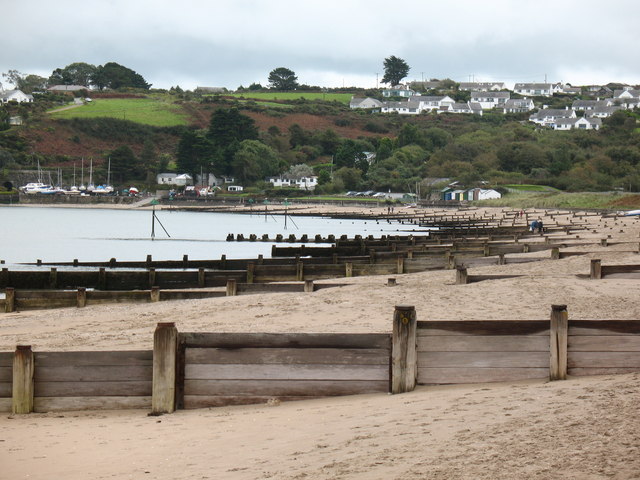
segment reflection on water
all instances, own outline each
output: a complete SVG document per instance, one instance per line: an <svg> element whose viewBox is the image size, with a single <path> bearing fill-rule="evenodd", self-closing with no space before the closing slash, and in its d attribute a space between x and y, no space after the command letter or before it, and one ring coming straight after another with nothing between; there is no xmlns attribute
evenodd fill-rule
<svg viewBox="0 0 640 480"><path fill-rule="evenodd" d="M226 242L228 233L261 236L267 233L271 239L278 234L286 236L294 234L298 237L305 234L312 238L318 233L324 237L330 234L354 236L358 234L375 236L405 233L406 226L394 223L358 220L330 219L315 217L288 217L286 230L284 216L259 214L247 215L223 213L199 212L156 211L157 217L171 237L167 236L156 221L155 228L155 240L151 239L152 211L146 210L79 209L24 207L0 207L0 218L5 228L0 245L0 258L9 266L16 263L31 262L41 259L45 262L92 261L106 261L113 257L119 260L144 260L147 254L158 260L179 260L186 254L191 259L215 259L224 254L229 258L255 258L259 253L269 258L272 244L267 242Z"/></svg>

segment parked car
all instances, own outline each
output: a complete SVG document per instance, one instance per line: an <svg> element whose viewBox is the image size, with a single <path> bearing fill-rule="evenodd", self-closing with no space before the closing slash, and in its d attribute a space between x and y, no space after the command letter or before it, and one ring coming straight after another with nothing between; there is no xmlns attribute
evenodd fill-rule
<svg viewBox="0 0 640 480"><path fill-rule="evenodd" d="M382 192L378 192L373 195L374 198L382 198L386 197L386 193Z"/></svg>

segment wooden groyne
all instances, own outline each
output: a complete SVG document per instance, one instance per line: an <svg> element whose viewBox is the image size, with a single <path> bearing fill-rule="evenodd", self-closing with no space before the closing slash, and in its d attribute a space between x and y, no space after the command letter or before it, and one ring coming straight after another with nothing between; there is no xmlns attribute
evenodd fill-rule
<svg viewBox="0 0 640 480"><path fill-rule="evenodd" d="M448 321L420 320L413 305L397 305L394 310L389 332L373 333L266 333L180 332L172 322L158 323L154 335L154 350L49 352L33 350L30 345L18 345L14 352L0 352L0 412L19 414L66 410L99 409L146 409L157 415L184 409L262 403L274 400L298 400L341 395L411 392L418 385L430 385L520 381L534 379L563 380L570 376L621 374L640 371L640 320L606 320L570 319L566 305L553 305L549 317L530 320L505 319L497 320L469 319Z"/></svg>

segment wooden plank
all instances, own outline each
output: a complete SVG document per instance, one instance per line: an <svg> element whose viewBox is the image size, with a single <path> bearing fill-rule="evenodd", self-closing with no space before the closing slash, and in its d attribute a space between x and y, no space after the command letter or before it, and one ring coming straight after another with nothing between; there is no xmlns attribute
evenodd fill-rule
<svg viewBox="0 0 640 480"><path fill-rule="evenodd" d="M603 335L601 336L569 336L568 344L570 351L575 352L640 352L640 335Z"/></svg>
<svg viewBox="0 0 640 480"><path fill-rule="evenodd" d="M264 396L206 396L191 395L185 396L184 403L184 409L191 409L229 406L261 404L266 404L274 399L281 401L294 401L307 400L315 398L322 398L322 395L312 396L282 396L278 395Z"/></svg>
<svg viewBox="0 0 640 480"><path fill-rule="evenodd" d="M12 366L3 366L1 367L0 368L0 382L8 382L8 383L12 382Z"/></svg>
<svg viewBox="0 0 640 480"><path fill-rule="evenodd" d="M36 397L34 401L34 412L86 410L102 410L107 409L111 410L132 409L149 409L151 406L151 396L102 396L98 397L88 396L83 396L79 397Z"/></svg>
<svg viewBox="0 0 640 480"><path fill-rule="evenodd" d="M322 348L288 349L278 348L248 348L232 349L204 348L187 348L186 353L186 363L191 364L251 364L255 363L266 364L335 364L368 365L389 365L389 352L385 349L344 349Z"/></svg>
<svg viewBox="0 0 640 480"><path fill-rule="evenodd" d="M119 366L74 366L61 366L49 367L37 366L35 373L35 382L82 382L125 381L152 381L153 367L149 365Z"/></svg>
<svg viewBox="0 0 640 480"><path fill-rule="evenodd" d="M5 413L11 412L12 410L12 399L10 398L0 398L0 412Z"/></svg>
<svg viewBox="0 0 640 480"><path fill-rule="evenodd" d="M36 382L35 387L35 397L61 397L84 396L150 396L152 392L152 381L121 381L119 382Z"/></svg>
<svg viewBox="0 0 640 480"><path fill-rule="evenodd" d="M575 368L579 367L588 368L599 368L603 367L608 368L620 367L629 368L633 368L640 367L640 353L636 352L569 352L568 359L568 364L569 368Z"/></svg>
<svg viewBox="0 0 640 480"><path fill-rule="evenodd" d="M285 333L180 333L181 340L187 347L196 348L208 347L227 348L341 348L357 349L361 348L368 349L385 348L390 349L390 334L350 334L346 333L336 334L307 334Z"/></svg>
<svg viewBox="0 0 640 480"><path fill-rule="evenodd" d="M509 320L470 320L468 321L418 321L418 329L417 333L418 337L428 335L542 335L549 336L549 320L531 320L527 321Z"/></svg>
<svg viewBox="0 0 640 480"><path fill-rule="evenodd" d="M241 396L245 395L292 396L327 396L348 395L364 393L389 392L389 383L388 379L384 381L368 381L302 380L298 381L274 380L185 380L185 398L190 395L226 395Z"/></svg>
<svg viewBox="0 0 640 480"><path fill-rule="evenodd" d="M604 368L600 367L596 368L589 368L575 367L568 369L568 374L574 376L602 375L625 374L639 372L640 368L626 367L618 367Z"/></svg>
<svg viewBox="0 0 640 480"><path fill-rule="evenodd" d="M549 352L420 352L418 355L418 363L419 369L425 367L445 367L492 368L497 367L532 368L549 368Z"/></svg>
<svg viewBox="0 0 640 480"><path fill-rule="evenodd" d="M14 354L13 352L0 352L0 367L12 367Z"/></svg>
<svg viewBox="0 0 640 480"><path fill-rule="evenodd" d="M488 335L474 336L458 335L453 335L449 336L424 336L418 337L418 352L437 351L448 352L549 352L549 337L538 335L525 336L505 335L492 336Z"/></svg>
<svg viewBox="0 0 640 480"><path fill-rule="evenodd" d="M548 378L549 372L548 367L544 368L512 368L508 367L496 368L433 368L421 367L418 371L418 383L422 385L433 384L449 384L472 383L499 382L516 381L530 379L539 379Z"/></svg>
<svg viewBox="0 0 640 480"><path fill-rule="evenodd" d="M137 350L135 351L89 351L67 352L35 352L35 360L37 368L43 367L66 366L88 366L147 365L152 365L153 357L153 350Z"/></svg>
<svg viewBox="0 0 640 480"><path fill-rule="evenodd" d="M628 272L624 273L620 272L612 273L606 272L608 273L602 273L601 278L612 279L630 279L628 280L636 279L640 279L640 272Z"/></svg>
<svg viewBox="0 0 640 480"><path fill-rule="evenodd" d="M187 364L185 368L185 379L224 380L244 379L251 380L369 380L373 381L380 380L388 380L389 376L388 365L381 366L377 365L304 365L270 364L266 365L254 364L243 364L207 365L199 364L193 365Z"/></svg>
<svg viewBox="0 0 640 480"><path fill-rule="evenodd" d="M640 334L640 320L569 320L569 336L588 335L617 335Z"/></svg>
<svg viewBox="0 0 640 480"><path fill-rule="evenodd" d="M7 382L3 382L1 383L0 384L0 398L11 398L12 396L12 383Z"/></svg>

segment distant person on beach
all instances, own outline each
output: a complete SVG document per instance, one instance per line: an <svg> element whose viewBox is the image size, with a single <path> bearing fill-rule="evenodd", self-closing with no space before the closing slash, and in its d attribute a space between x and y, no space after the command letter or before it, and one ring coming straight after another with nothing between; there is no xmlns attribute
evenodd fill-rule
<svg viewBox="0 0 640 480"><path fill-rule="evenodd" d="M538 220L533 220L530 225L530 230L531 232L535 232L538 228Z"/></svg>
<svg viewBox="0 0 640 480"><path fill-rule="evenodd" d="M543 223L541 219L538 219L537 221L537 225L538 233L542 234L544 231Z"/></svg>

